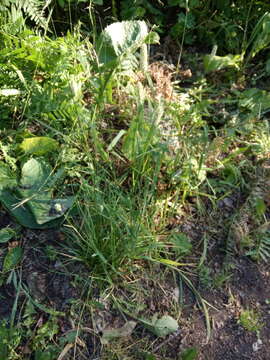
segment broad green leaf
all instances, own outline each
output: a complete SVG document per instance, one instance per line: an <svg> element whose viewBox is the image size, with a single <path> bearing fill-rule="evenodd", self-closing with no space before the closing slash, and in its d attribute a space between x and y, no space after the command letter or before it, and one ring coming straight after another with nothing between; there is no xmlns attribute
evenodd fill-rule
<svg viewBox="0 0 270 360"><path fill-rule="evenodd" d="M37 229L42 228L42 226L38 225L36 221L34 216L27 206L26 204L22 205L18 205L21 203L22 199L9 190L3 190L0 194L0 201L9 212L18 222L20 224L25 227L33 229ZM52 226L53 228L53 223Z"/></svg>
<svg viewBox="0 0 270 360"><path fill-rule="evenodd" d="M255 202L255 207L257 215L260 217L264 215L267 209L267 207L263 199L259 198L257 198Z"/></svg>
<svg viewBox="0 0 270 360"><path fill-rule="evenodd" d="M159 44L160 38L158 33L154 31L152 31L146 36L145 41L145 43L148 44Z"/></svg>
<svg viewBox="0 0 270 360"><path fill-rule="evenodd" d="M67 332L61 337L60 336L59 342L61 345L65 345L67 343L75 343L77 339L81 332L77 329L73 330L71 330Z"/></svg>
<svg viewBox="0 0 270 360"><path fill-rule="evenodd" d="M22 204L23 199L11 191L9 190L3 190L0 194L0 201L9 212L18 222L20 224L25 227L33 229L39 229L52 228L60 225L61 221L59 213L50 217L50 221L45 223L39 224L37 223L36 219L29 206L29 202ZM49 210L53 205L53 199L48 205Z"/></svg>
<svg viewBox="0 0 270 360"><path fill-rule="evenodd" d="M107 64L115 60L121 56L125 55L132 54L143 44L147 36L148 32L147 26L144 21L125 21L114 23L106 27L102 32L99 38L98 43L98 54L100 62L104 64Z"/></svg>
<svg viewBox="0 0 270 360"><path fill-rule="evenodd" d="M0 162L0 192L1 194L1 190L5 188L11 188L17 185L17 181L15 176L13 172L10 170L9 166L5 164L2 162Z"/></svg>
<svg viewBox="0 0 270 360"><path fill-rule="evenodd" d="M108 329L103 330L103 333L101 339L102 344L106 344L111 340L115 339L116 338L130 336L135 327L137 323L134 321L128 321L121 327L120 328Z"/></svg>
<svg viewBox="0 0 270 360"><path fill-rule="evenodd" d="M4 228L0 230L0 243L5 243L12 239L16 234L16 233L13 229L6 227L8 228Z"/></svg>
<svg viewBox="0 0 270 360"><path fill-rule="evenodd" d="M178 325L177 321L170 316L166 315L165 315L160 318L161 319L156 319L156 316L154 316L152 322L147 322L149 321L140 319L141 322L153 333L157 336L162 337L166 336L178 330Z"/></svg>
<svg viewBox="0 0 270 360"><path fill-rule="evenodd" d="M57 0L58 3L60 7L64 8L65 4L65 0Z"/></svg>
<svg viewBox="0 0 270 360"><path fill-rule="evenodd" d="M241 59L242 59L240 55L232 55L230 54L226 56L220 56L208 55L204 56L204 61L203 59L205 73L208 73L213 71L217 71L225 68L230 67L234 68L238 70L240 67Z"/></svg>
<svg viewBox="0 0 270 360"><path fill-rule="evenodd" d="M25 154L29 154L41 156L49 152L52 152L58 149L59 145L57 141L48 137L31 137L33 138L28 138L24 139L22 143L21 142L20 147L24 152Z"/></svg>
<svg viewBox="0 0 270 360"><path fill-rule="evenodd" d="M44 187L46 184L52 171L51 166L46 162L42 160L37 160L33 158L25 163L22 168L21 175L21 180L20 184L21 190L22 195L30 196L44 189Z"/></svg>
<svg viewBox="0 0 270 360"><path fill-rule="evenodd" d="M9 250L9 251L5 257L2 270L3 272L7 272L15 268L16 266L20 261L23 255L23 251L21 247L16 247Z"/></svg>
<svg viewBox="0 0 270 360"><path fill-rule="evenodd" d="M22 168L20 186L15 189L3 189L0 192L0 201L5 207L16 219L23 226L35 229L53 227L59 224L57 219L61 218L64 214L72 205L74 201L74 197L70 197L61 199L53 199L52 194L53 186L55 186L56 181L63 176L63 169L58 170L55 175L52 175L52 169L50 165L43 160L37 160L33 158L25 163ZM1 178L1 168L2 172L3 183L10 184L9 176L11 176L6 166L2 166L0 169L0 180Z"/></svg>
<svg viewBox="0 0 270 360"><path fill-rule="evenodd" d="M56 219L62 217L67 210L71 207L74 201L73 197L62 199L46 199L39 198L29 201L28 205L32 211L36 221L40 225L41 225Z"/></svg>
<svg viewBox="0 0 270 360"><path fill-rule="evenodd" d="M152 332L153 332L158 336L164 337L165 336L178 330L178 325L177 321L170 316L164 315L153 324L153 327Z"/></svg>
<svg viewBox="0 0 270 360"><path fill-rule="evenodd" d="M56 180L64 173L61 171L54 176L51 175L52 171L50 165L43 161L34 159L30 159L22 168L21 188L19 191L23 198L29 197L27 204L31 211L38 225L42 225L53 220L61 217L72 205L75 199L71 197L64 199L52 199L51 195L52 193L52 187L54 184L54 179L56 176Z"/></svg>

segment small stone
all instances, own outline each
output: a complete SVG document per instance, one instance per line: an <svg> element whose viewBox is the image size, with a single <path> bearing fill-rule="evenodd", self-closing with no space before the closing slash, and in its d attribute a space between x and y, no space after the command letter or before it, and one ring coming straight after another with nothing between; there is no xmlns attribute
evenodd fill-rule
<svg viewBox="0 0 270 360"><path fill-rule="evenodd" d="M223 204L224 203L226 207L228 207L232 208L233 206L233 201L229 198L224 198L223 200Z"/></svg>
<svg viewBox="0 0 270 360"><path fill-rule="evenodd" d="M252 345L253 351L256 352L261 349L262 345L263 344L261 339L259 339L254 343Z"/></svg>
<svg viewBox="0 0 270 360"><path fill-rule="evenodd" d="M217 203L218 208L220 208L220 209L224 207L224 203L223 200L219 200Z"/></svg>

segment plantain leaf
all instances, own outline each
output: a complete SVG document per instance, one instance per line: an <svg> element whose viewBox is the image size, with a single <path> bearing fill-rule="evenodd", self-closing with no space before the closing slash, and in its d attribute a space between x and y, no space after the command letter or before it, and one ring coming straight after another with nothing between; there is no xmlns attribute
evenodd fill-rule
<svg viewBox="0 0 270 360"><path fill-rule="evenodd" d="M110 25L105 28L100 35L98 42L97 51L99 58L100 63L107 64L117 60L120 56L132 54L144 43L147 37L148 33L147 24L143 21L125 21L121 22L117 22Z"/></svg>
<svg viewBox="0 0 270 360"><path fill-rule="evenodd" d="M16 232L12 229L7 227L0 230L0 243L5 243L12 239L16 234Z"/></svg>
<svg viewBox="0 0 270 360"><path fill-rule="evenodd" d="M220 56L208 55L204 56L204 61L203 59L205 73L206 72L207 73L220 70L229 67L235 68L237 71L240 67L240 65L242 58L240 55L232 55L230 54L226 56Z"/></svg>
<svg viewBox="0 0 270 360"><path fill-rule="evenodd" d="M157 319L157 314L153 316L152 322L142 319L137 319L143 323L145 327L157 336L162 337L166 336L178 330L178 324L176 320L170 316L166 315L163 316L159 319Z"/></svg>
<svg viewBox="0 0 270 360"><path fill-rule="evenodd" d="M40 228L37 224L33 215L25 205L23 206L18 206L22 199L17 196L19 195L15 195L12 191L7 189L0 192L0 201L13 217L23 226L30 228Z"/></svg>
<svg viewBox="0 0 270 360"><path fill-rule="evenodd" d="M5 257L2 270L4 273L9 271L15 268L16 266L20 261L23 255L23 251L21 247L16 247L9 250L9 251Z"/></svg>
<svg viewBox="0 0 270 360"><path fill-rule="evenodd" d="M128 321L121 327L120 328L108 329L103 330L103 333L101 339L102 344L106 344L111 340L121 337L130 336L135 327L137 323L134 321Z"/></svg>
<svg viewBox="0 0 270 360"><path fill-rule="evenodd" d="M36 229L55 227L60 224L60 219L64 214L72 205L74 201L74 197L69 197L61 199L52 199L52 188L57 180L62 177L63 173L62 168L54 175L52 175L52 169L50 165L43 160L39 160L32 158L23 165L21 172L21 179L19 187L12 189L3 189L0 193L0 200L8 211L13 215L20 224L26 227Z"/></svg>
<svg viewBox="0 0 270 360"><path fill-rule="evenodd" d="M41 225L49 222L58 218L62 217L67 210L71 207L74 201L74 197L70 197L63 199L51 199L46 197L43 199L40 198L29 201L29 206L36 220L37 224Z"/></svg>
<svg viewBox="0 0 270 360"><path fill-rule="evenodd" d="M20 197L14 192L10 190L3 190L0 194L0 201L9 212L18 222L20 224L25 227L33 229L38 229L55 227L55 226L59 225L59 222L51 222L47 224L41 225L37 223L33 214L30 210L27 204L19 204L22 202L22 198Z"/></svg>
<svg viewBox="0 0 270 360"><path fill-rule="evenodd" d="M170 316L166 316L164 315L153 324L153 327L152 332L153 332L158 336L164 337L165 336L178 330L178 325L177 321Z"/></svg>
<svg viewBox="0 0 270 360"><path fill-rule="evenodd" d="M47 153L55 151L59 147L59 143L55 140L48 137L30 137L32 138L27 138L23 140L24 141L20 144L20 148L24 151L25 154L31 154L41 156L46 154Z"/></svg>
<svg viewBox="0 0 270 360"><path fill-rule="evenodd" d="M25 197L31 196L43 190L51 174L52 170L51 166L46 162L42 160L37 160L32 158L23 165L21 173L20 192Z"/></svg>
<svg viewBox="0 0 270 360"><path fill-rule="evenodd" d="M17 185L17 181L15 176L10 169L9 166L2 162L0 162L0 192L1 194L1 190L8 187L11 188Z"/></svg>

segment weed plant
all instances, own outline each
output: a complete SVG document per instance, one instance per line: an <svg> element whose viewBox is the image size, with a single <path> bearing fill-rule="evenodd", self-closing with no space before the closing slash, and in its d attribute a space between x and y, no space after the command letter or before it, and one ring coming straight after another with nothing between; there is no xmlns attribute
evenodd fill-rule
<svg viewBox="0 0 270 360"><path fill-rule="evenodd" d="M267 189L269 174L267 170L256 171L269 157L269 94L265 90L253 88L242 91L241 84L232 84L235 69L246 64L231 56L219 57L213 53L207 57L206 73L198 72L196 80L188 90L171 83L171 75L165 79L172 93L159 89L156 79L162 76L146 71L145 61L139 61L153 35L142 21L114 25L123 32L126 43L117 42L109 26L100 34L96 32L94 16L90 7L91 39L85 36L84 25L73 26L73 30L60 37L50 33L51 12L44 26L43 11L48 11L53 2L48 2L48 8L34 8L36 15L32 15L25 2L5 1L5 9L0 8L0 117L0 201L20 223L16 211L28 209L34 219L35 228L50 227L53 215L61 219L66 237L62 253L67 258L82 264L87 273L85 283L89 283L88 276L99 279L110 290L125 276L131 275L136 261L142 273L145 266L159 266L160 272L166 268L176 273L195 295L200 308L204 311L209 338L210 324L206 301L202 297L188 276L197 274L201 285L211 288L222 286L231 275L225 270L213 279L211 267L207 262L209 240L204 240L203 247L195 246L191 234L184 234L179 230L182 223L196 211L206 218L208 209L218 210L218 204L240 190L244 193L249 229L246 237L223 246L234 255L243 252L257 261L269 259L269 221ZM246 52L249 63L258 52L268 47L269 26L267 14L256 19L258 26L249 43L247 36L252 3L244 19L239 15L239 32L245 19L247 26L244 35L247 46L243 49L237 41L230 43L236 54L253 49L253 54ZM187 30L186 43L191 43L201 28L198 2L192 2L187 13L187 2L171 2L167 6L181 10L173 30L175 36L183 36ZM0 344L7 360L23 359L16 350L24 340L27 324L33 325L32 314L24 315L25 323L15 331L14 323L15 303L12 324L1 323L0 330L6 344ZM39 349L47 349L59 330L56 319L52 316L37 330L26 334L32 338L29 347L37 360L44 359ZM6 243L16 235L5 229L1 242L5 256L2 283L11 282L24 253L20 245L10 250ZM139 18L149 11L157 19L164 19L159 6L148 1L139 3L136 15L121 1L120 12L122 16ZM233 234L243 217L241 208L223 227L226 233ZM242 8L243 4L227 13L224 1L219 10L219 19L229 19L232 14ZM48 351L48 359L55 359L67 342L62 339L57 346ZM25 167L29 162L39 169L34 175L25 174ZM48 204L53 204L44 222L40 225L40 211L45 211ZM216 42L225 31L223 21L219 33L209 37ZM42 30L27 26L25 20L28 16ZM8 191L14 196L10 207L5 197ZM57 0L58 6L65 8L71 3ZM249 239L260 230L264 238ZM113 17L120 13L113 1ZM73 197L72 205L66 206L66 199ZM198 25L193 33L192 16ZM259 38L260 25L263 29L265 37ZM256 189L250 206L253 182ZM203 8L202 20L210 9ZM263 180L263 185L258 192L258 180ZM233 67L232 72L226 73L227 67ZM219 75L226 83L219 84ZM29 192L35 184L35 193ZM27 175L32 182L26 183ZM229 50L227 44L222 51ZM170 229L170 221L175 223Z"/></svg>
<svg viewBox="0 0 270 360"><path fill-rule="evenodd" d="M109 280L112 273L122 271L128 271L131 262L153 251L153 243L155 243L155 236L153 232L153 214L151 218L150 203L151 193L133 194L131 192L123 190L119 185L112 182L103 173L103 177L92 176L90 183L84 182L81 187L81 192L83 200L78 206L78 216L79 226L75 223L72 228L75 230L71 238L71 242L75 258L81 261L96 273L105 273Z"/></svg>

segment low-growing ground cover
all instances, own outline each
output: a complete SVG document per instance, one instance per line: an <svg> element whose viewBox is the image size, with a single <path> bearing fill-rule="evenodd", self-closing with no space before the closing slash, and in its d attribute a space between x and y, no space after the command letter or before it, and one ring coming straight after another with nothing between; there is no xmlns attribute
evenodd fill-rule
<svg viewBox="0 0 270 360"><path fill-rule="evenodd" d="M261 14L244 47L234 54L219 56L215 45L211 53L203 53L199 47L185 47L170 37L162 38L143 21L115 22L101 31L96 30L94 12L89 8L89 21L93 29L90 40L84 25L79 24L62 36L53 35L49 16L33 17L26 6L21 14L19 5L9 8L8 1L5 10L1 9L0 54L0 204L0 297L0 359L52 359L267 359L269 344L269 267L270 247L269 208L270 200L269 115L270 103L266 56L270 38L268 13ZM41 29L26 25L22 15L30 17Z"/></svg>

